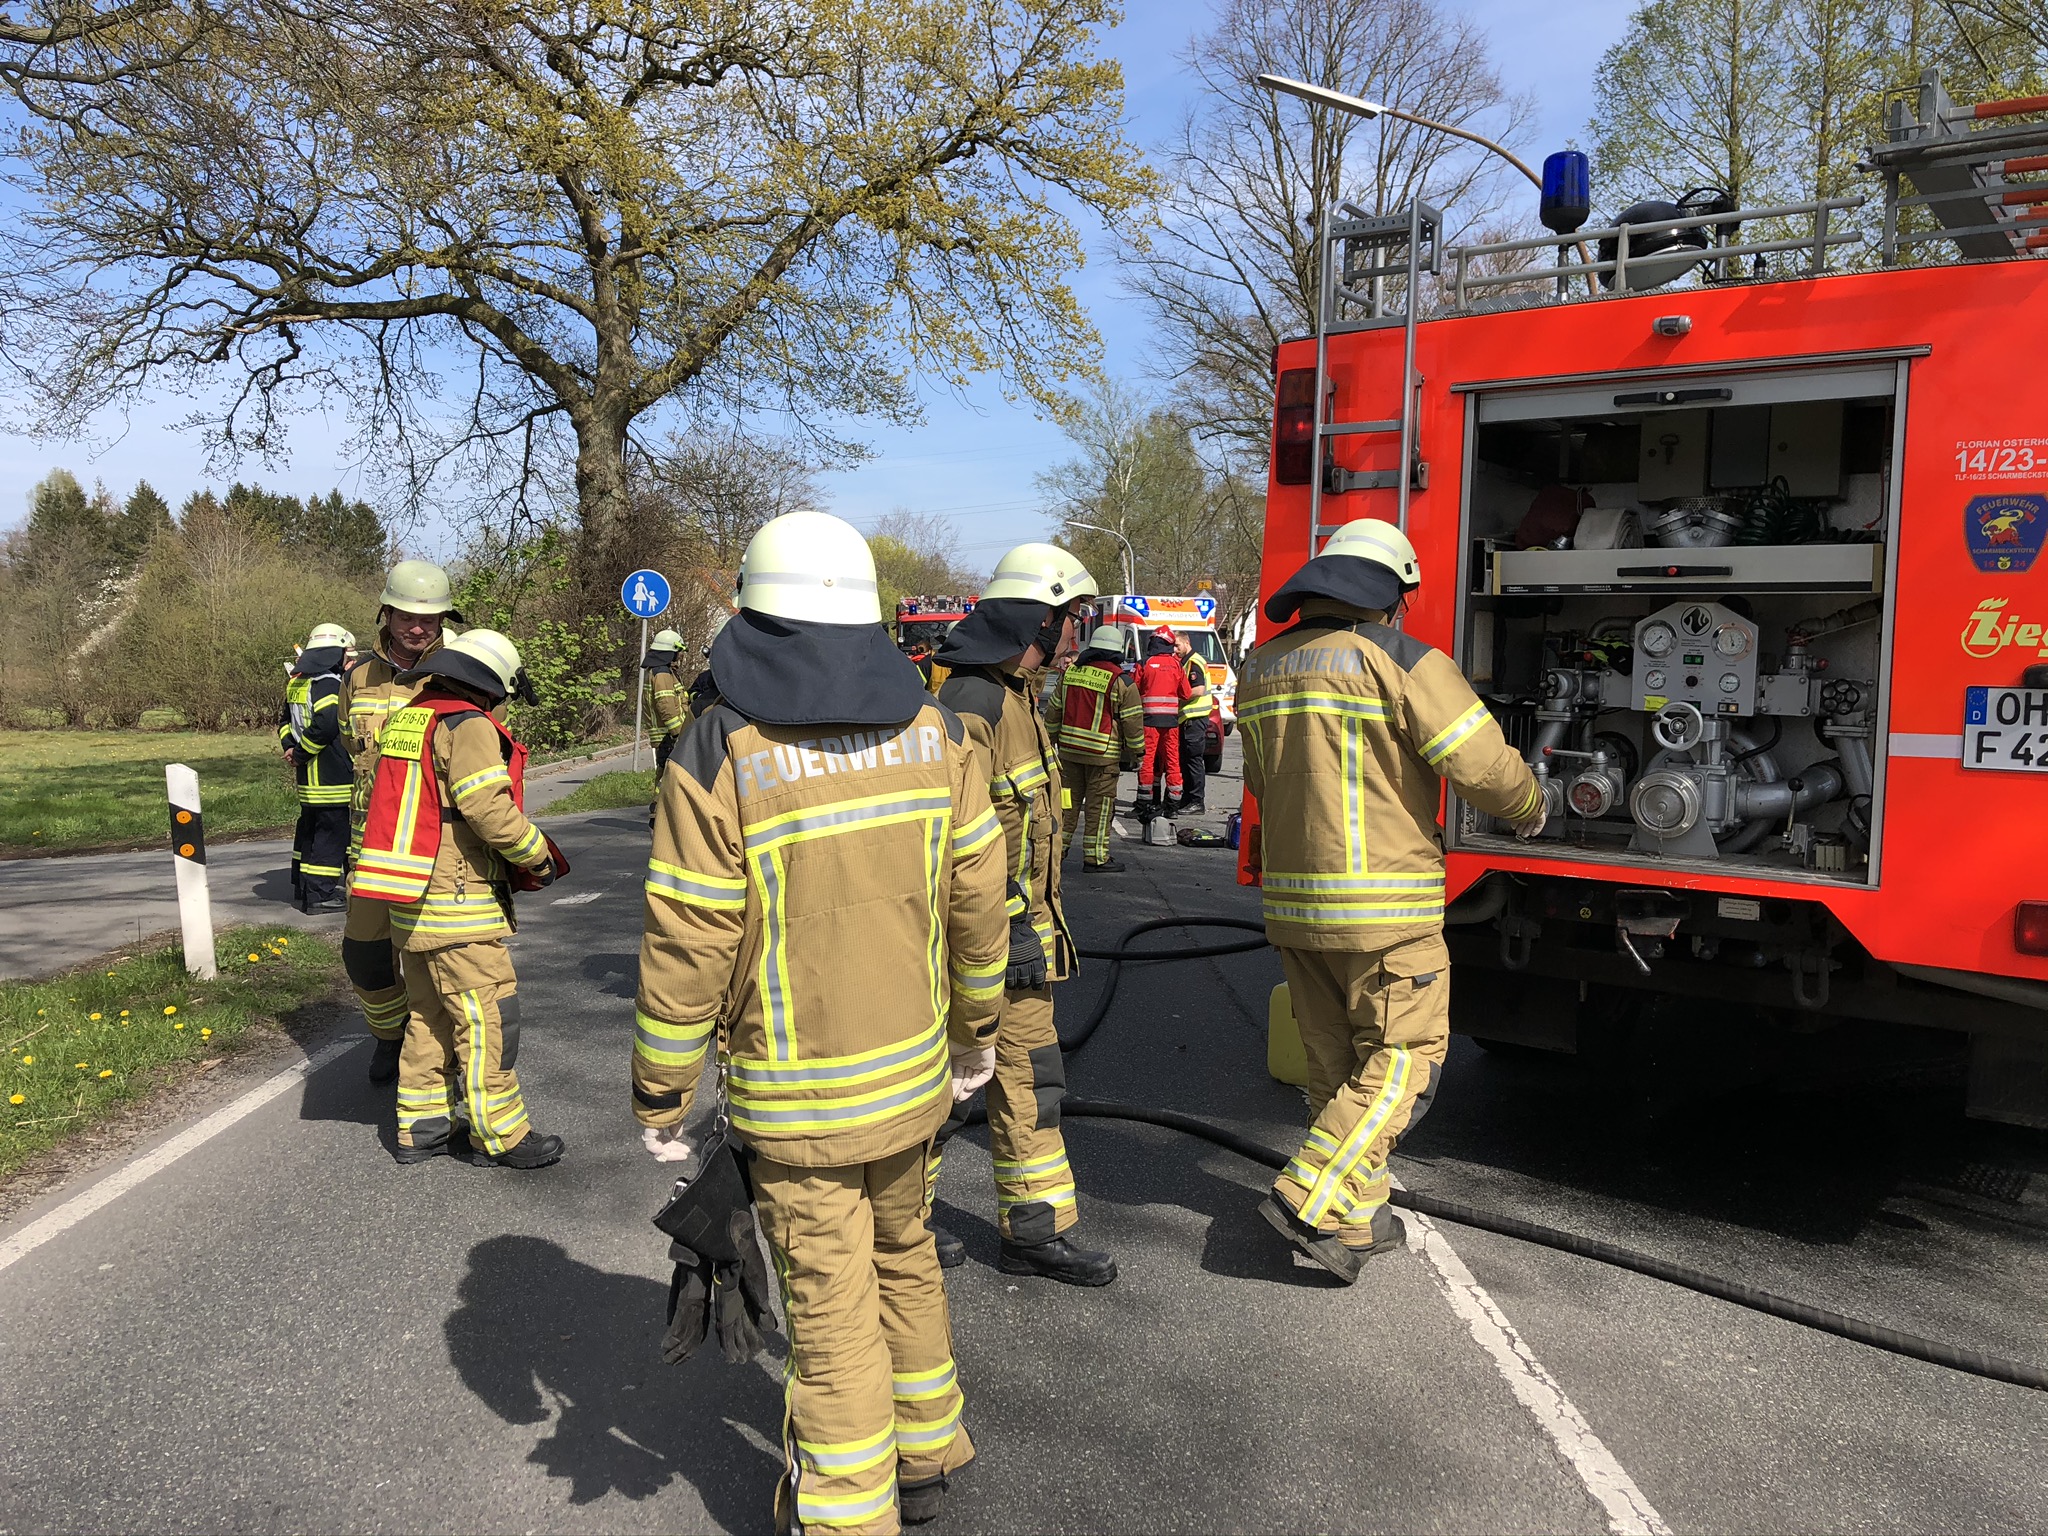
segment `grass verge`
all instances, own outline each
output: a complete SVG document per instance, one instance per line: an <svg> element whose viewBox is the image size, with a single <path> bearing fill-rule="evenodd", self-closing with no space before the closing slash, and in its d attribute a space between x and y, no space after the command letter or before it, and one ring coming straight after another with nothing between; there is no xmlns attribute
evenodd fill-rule
<svg viewBox="0 0 2048 1536"><path fill-rule="evenodd" d="M541 819L569 813L623 808L644 808L654 799L655 774L651 769L639 771L614 771L597 776L559 800L553 802L534 814Z"/></svg>
<svg viewBox="0 0 2048 1536"><path fill-rule="evenodd" d="M91 1126L191 1067L217 1058L247 1032L330 993L339 974L338 947L312 934L246 926L219 934L220 975L211 983L188 977L177 946L100 962L85 970L45 981L0 984L0 1178L40 1151Z"/></svg>
<svg viewBox="0 0 2048 1536"><path fill-rule="evenodd" d="M182 761L197 770L208 832L212 837L289 828L298 814L292 778L273 736L262 733L39 731L0 731L0 858L38 852L165 842L168 832L164 764Z"/></svg>

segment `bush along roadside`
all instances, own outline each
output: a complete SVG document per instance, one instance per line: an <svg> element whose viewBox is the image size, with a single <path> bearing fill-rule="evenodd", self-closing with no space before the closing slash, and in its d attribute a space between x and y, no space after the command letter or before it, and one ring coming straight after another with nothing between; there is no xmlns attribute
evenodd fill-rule
<svg viewBox="0 0 2048 1536"><path fill-rule="evenodd" d="M176 945L133 956L117 955L53 980L0 983L0 1175L10 1173L29 1157L104 1119L122 1106L218 1058L248 1032L332 993L340 974L337 945L310 934L247 926L225 931L218 938L219 976L207 983L188 977Z"/></svg>

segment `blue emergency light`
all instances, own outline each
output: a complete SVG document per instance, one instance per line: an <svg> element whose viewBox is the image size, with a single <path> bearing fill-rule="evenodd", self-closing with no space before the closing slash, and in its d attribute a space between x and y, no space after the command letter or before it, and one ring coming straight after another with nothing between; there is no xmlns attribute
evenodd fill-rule
<svg viewBox="0 0 2048 1536"><path fill-rule="evenodd" d="M1558 234L1572 234L1585 224L1591 212L1589 162L1585 152L1568 149L1547 156L1543 167L1539 218L1545 227Z"/></svg>

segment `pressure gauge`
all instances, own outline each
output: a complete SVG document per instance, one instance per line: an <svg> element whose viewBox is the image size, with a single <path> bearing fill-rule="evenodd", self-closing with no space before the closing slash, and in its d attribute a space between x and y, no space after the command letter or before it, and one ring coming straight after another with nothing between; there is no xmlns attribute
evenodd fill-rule
<svg viewBox="0 0 2048 1536"><path fill-rule="evenodd" d="M1640 633L1639 645L1645 654L1654 658L1661 658L1671 654L1676 642L1676 633L1668 623L1658 621L1646 625Z"/></svg>
<svg viewBox="0 0 2048 1536"><path fill-rule="evenodd" d="M1741 626L1727 623L1716 630L1713 639L1716 652L1726 658L1737 658L1746 654L1750 646L1750 636Z"/></svg>
<svg viewBox="0 0 2048 1536"><path fill-rule="evenodd" d="M1736 693L1741 688L1742 682L1740 676L1734 673L1726 673L1719 678L1719 686L1721 691L1728 694Z"/></svg>
<svg viewBox="0 0 2048 1536"><path fill-rule="evenodd" d="M1650 691L1660 691L1666 686L1667 675L1662 669L1653 669L1645 673L1644 682L1645 688Z"/></svg>

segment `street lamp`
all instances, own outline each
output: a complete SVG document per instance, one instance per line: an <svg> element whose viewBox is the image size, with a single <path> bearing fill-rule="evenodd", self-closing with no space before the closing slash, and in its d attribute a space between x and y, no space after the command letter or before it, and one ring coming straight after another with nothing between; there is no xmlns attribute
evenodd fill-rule
<svg viewBox="0 0 2048 1536"><path fill-rule="evenodd" d="M1493 152L1510 163L1541 190L1542 178L1524 162L1501 144L1474 132L1331 89L1271 74L1259 74L1257 83L1268 90L1292 95L1309 102L1330 107L1369 119L1383 115L1469 141Z"/></svg>
<svg viewBox="0 0 2048 1536"><path fill-rule="evenodd" d="M1122 547L1125 581L1123 590L1128 594L1136 591L1134 550L1128 539L1115 529L1086 523L1069 518L1062 520L1067 526L1105 534L1116 539Z"/></svg>

